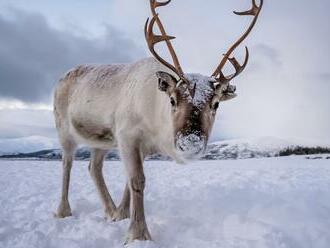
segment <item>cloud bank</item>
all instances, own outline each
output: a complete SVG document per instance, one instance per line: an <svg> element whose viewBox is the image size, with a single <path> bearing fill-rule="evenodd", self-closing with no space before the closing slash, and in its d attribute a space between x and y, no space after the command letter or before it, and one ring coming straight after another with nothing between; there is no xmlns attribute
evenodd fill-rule
<svg viewBox="0 0 330 248"><path fill-rule="evenodd" d="M0 42L0 97L4 99L18 99L22 101L30 103L41 102L50 102L50 96L53 88L58 78L66 71L72 67L79 64L90 63L117 63L128 62L143 56L144 52L132 41L121 32L115 28L109 25L105 26L105 34L99 38L89 38L75 35L67 31L56 30L49 25L45 17L39 14L30 13L12 8L10 17L6 17L0 13L0 31L1 35Z"/></svg>

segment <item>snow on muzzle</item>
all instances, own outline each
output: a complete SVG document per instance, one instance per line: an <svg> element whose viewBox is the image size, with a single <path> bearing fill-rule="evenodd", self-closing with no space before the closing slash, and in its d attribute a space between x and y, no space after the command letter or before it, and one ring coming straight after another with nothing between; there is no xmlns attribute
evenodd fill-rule
<svg viewBox="0 0 330 248"><path fill-rule="evenodd" d="M206 147L206 138L203 136L199 136L195 134L191 134L187 135L178 134L176 138L176 147L177 151L183 158L188 159L196 159L200 157L204 152Z"/></svg>

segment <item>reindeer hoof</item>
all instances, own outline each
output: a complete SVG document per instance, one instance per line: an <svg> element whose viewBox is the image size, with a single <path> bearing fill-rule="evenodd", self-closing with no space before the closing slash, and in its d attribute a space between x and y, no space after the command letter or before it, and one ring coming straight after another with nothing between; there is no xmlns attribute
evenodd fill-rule
<svg viewBox="0 0 330 248"><path fill-rule="evenodd" d="M115 222L120 221L126 219L130 217L129 209L125 208L124 208L118 207L120 208L117 208L113 215L112 221L113 220Z"/></svg>
<svg viewBox="0 0 330 248"><path fill-rule="evenodd" d="M135 240L140 240L144 241L148 240L152 241L152 239L147 227L145 221L134 221L136 222L132 222L129 228L127 236L125 243L125 245L134 241Z"/></svg>
<svg viewBox="0 0 330 248"><path fill-rule="evenodd" d="M58 208L56 213L54 215L55 218L63 218L67 217L72 216L72 214L70 206L68 202L66 203L61 203Z"/></svg>
<svg viewBox="0 0 330 248"><path fill-rule="evenodd" d="M105 209L104 213L105 215L105 220L108 220L113 221L115 214L116 210L113 211L112 209Z"/></svg>

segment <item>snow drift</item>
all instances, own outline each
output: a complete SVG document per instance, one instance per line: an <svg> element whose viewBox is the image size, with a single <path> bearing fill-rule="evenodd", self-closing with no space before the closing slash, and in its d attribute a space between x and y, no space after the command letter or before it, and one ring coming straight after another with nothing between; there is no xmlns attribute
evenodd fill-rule
<svg viewBox="0 0 330 248"><path fill-rule="evenodd" d="M157 161L145 163L146 185L145 197L146 217L154 242L136 242L126 247L133 248L297 248L328 248L330 243L330 199L330 170L329 161L325 159L308 160L303 157L292 157L227 161L201 161L185 166ZM107 247L116 248L123 247L124 236L129 224L128 220L114 223L104 220L102 207L95 188L88 174L87 166L89 162L75 162L71 176L70 200L74 216L64 219L54 219L53 214L59 201L61 178L61 163L57 161L48 162L42 161L0 161L0 248L100 248ZM120 162L106 162L104 170L109 189L114 199L118 204L125 185L125 176Z"/></svg>

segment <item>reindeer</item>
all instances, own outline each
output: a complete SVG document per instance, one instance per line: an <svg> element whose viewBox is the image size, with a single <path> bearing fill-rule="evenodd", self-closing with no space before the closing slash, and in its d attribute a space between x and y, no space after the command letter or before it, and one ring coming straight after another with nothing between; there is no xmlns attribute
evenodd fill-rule
<svg viewBox="0 0 330 248"><path fill-rule="evenodd" d="M249 52L246 46L245 62L241 65L235 58L231 56L234 51L247 37L255 25L263 5L263 0L257 5L255 0L252 0L252 8L245 12L233 12L238 15L253 16L252 22L246 31L230 48L224 55L219 65L211 76L205 76L198 74L184 74L171 42L174 37L167 35L156 9L169 4L171 0L160 2L156 0L150 0L152 18L147 20L145 27L145 35L148 47L154 58L147 58L131 64L117 65L81 65L68 72L60 81L55 91L54 104L54 112L59 139L63 150L63 176L61 201L55 216L59 218L63 218L71 215L71 210L68 198L70 175L76 147L80 144L88 145L91 149L91 158L88 169L97 189L104 207L106 216L116 222L130 217L130 224L127 236L126 243L136 240L151 240L144 214L144 199L145 178L143 168L143 160L148 154L159 153L169 156L179 163L198 158L205 150L220 102L226 101L236 97L236 88L229 83L242 72L248 63ZM127 182L121 202L117 208L109 193L102 174L103 161L108 150L118 146L118 148L127 173ZM169 63L156 52L154 46L161 42L165 42L173 60L173 64ZM228 60L235 70L234 74L225 77L223 70ZM157 36L153 31L156 23L161 34Z"/></svg>

